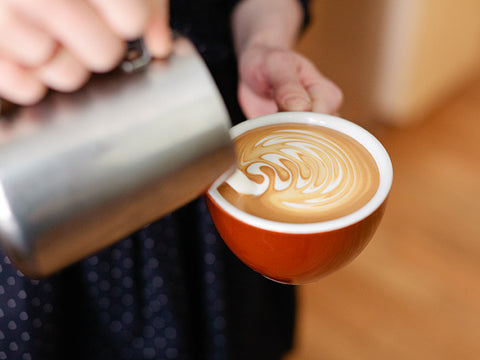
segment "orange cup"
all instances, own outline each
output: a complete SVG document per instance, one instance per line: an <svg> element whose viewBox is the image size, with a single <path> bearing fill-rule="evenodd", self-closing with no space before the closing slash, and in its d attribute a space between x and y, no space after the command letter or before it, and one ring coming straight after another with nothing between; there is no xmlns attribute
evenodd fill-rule
<svg viewBox="0 0 480 360"><path fill-rule="evenodd" d="M340 118L323 114L300 112L283 112L269 115L246 121L232 128L231 135L233 139L250 129L273 124L294 122L320 125L339 131L355 139L367 149L373 157L379 170L380 180L377 191L370 201L357 211L337 219L321 222L304 224L270 221L247 213L235 207L224 199L217 190L220 181L213 185L207 193L207 202L211 216L220 235L232 252L249 267L268 278L285 284L302 284L314 281L336 270L352 261L365 247L373 236L383 214L393 178L392 164L386 151L380 142L371 134L356 124Z"/></svg>

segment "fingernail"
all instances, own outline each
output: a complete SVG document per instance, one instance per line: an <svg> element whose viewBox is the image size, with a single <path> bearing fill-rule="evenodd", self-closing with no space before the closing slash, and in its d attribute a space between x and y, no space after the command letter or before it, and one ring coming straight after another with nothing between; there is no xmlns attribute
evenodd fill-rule
<svg viewBox="0 0 480 360"><path fill-rule="evenodd" d="M312 105L310 101L302 97L296 97L286 100L284 104L285 106L284 110L289 111L310 111Z"/></svg>

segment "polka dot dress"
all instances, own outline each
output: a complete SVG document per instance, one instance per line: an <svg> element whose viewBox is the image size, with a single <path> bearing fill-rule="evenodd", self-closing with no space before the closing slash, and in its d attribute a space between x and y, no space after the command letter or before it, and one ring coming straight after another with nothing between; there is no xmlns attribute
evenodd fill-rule
<svg viewBox="0 0 480 360"><path fill-rule="evenodd" d="M87 359L91 360L154 359L276 359L291 345L294 301L293 287L275 284L248 269L231 254L218 236L208 214L205 202L201 199L147 227L110 247L46 279L32 280L19 273L4 254L0 252L0 359Z"/></svg>

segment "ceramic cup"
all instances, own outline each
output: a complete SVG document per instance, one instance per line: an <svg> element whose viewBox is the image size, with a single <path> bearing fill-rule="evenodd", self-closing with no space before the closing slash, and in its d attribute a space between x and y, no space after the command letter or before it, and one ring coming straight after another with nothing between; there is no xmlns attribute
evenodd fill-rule
<svg viewBox="0 0 480 360"><path fill-rule="evenodd" d="M211 216L219 233L232 252L249 267L268 278L285 284L302 284L314 281L336 270L352 261L365 247L372 237L383 215L388 195L392 184L393 172L390 158L382 144L371 134L356 124L340 118L323 114L300 112L283 112L269 115L246 121L232 128L229 135L234 139L247 131L262 126L284 123L298 123L318 125L336 130L353 138L366 148L375 161L379 171L379 184L376 192L364 206L350 214L326 221L304 224L273 221L249 214L237 208L223 198L218 191L219 183L214 184L207 193L207 202Z"/></svg>

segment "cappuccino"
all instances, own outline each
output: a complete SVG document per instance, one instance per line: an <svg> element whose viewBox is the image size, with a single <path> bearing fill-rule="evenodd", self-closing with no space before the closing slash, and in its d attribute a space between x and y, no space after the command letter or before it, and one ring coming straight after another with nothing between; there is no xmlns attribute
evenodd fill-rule
<svg viewBox="0 0 480 360"><path fill-rule="evenodd" d="M336 219L350 214L363 207L376 193L380 182L379 170L372 155L356 140L335 130L317 125L297 123L282 123L256 128L243 133L234 140L237 155L238 167L234 175L218 187L219 194L235 207L247 213L264 219L287 223L314 223Z"/></svg>

